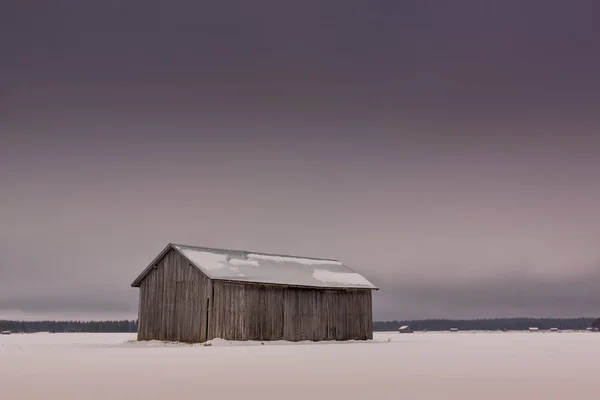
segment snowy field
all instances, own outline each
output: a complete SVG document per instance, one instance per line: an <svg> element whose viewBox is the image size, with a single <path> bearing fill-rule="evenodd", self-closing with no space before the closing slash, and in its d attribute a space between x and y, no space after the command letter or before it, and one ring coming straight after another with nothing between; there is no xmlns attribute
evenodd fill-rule
<svg viewBox="0 0 600 400"><path fill-rule="evenodd" d="M437 399L543 399L590 398L596 394L600 353L600 334L583 332L579 333L432 333L378 333L373 341L337 343L232 343L215 340L211 346L132 342L135 334L17 334L0 336L0 399L5 400L32 399L207 399L337 399Z"/></svg>

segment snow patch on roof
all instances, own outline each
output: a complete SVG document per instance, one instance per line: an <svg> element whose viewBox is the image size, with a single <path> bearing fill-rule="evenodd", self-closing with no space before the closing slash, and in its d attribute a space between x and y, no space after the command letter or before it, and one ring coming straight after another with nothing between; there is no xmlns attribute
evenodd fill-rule
<svg viewBox="0 0 600 400"><path fill-rule="evenodd" d="M197 250L189 248L177 247L188 259L198 266L200 266L204 269L209 270L216 270L229 267L229 258L225 254L221 254L202 251Z"/></svg>
<svg viewBox="0 0 600 400"><path fill-rule="evenodd" d="M332 284L341 285L364 286L373 286L369 281L359 274L354 272L335 272L327 270L321 269L316 269L313 273L313 277L318 280L325 283Z"/></svg>
<svg viewBox="0 0 600 400"><path fill-rule="evenodd" d="M279 263L297 263L307 265L343 265L341 262L333 260L312 259L306 258L295 257L277 256L257 254L248 254L248 259L258 260L273 261Z"/></svg>
<svg viewBox="0 0 600 400"><path fill-rule="evenodd" d="M234 259L231 259L229 262L234 265L239 266L253 266L258 267L261 265L255 260L254 260Z"/></svg>

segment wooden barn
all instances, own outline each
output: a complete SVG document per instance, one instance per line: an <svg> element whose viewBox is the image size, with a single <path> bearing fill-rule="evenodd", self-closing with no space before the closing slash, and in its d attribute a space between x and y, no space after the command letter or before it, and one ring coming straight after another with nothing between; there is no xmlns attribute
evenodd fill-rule
<svg viewBox="0 0 600 400"><path fill-rule="evenodd" d="M378 289L362 276L337 260L277 255L243 251L218 249L173 244L169 244L135 280L131 286L139 288L138 340L150 340L202 342L215 338L231 340L284 340L293 341L310 340L314 341L333 340L365 340L373 338L372 311L372 291Z"/></svg>

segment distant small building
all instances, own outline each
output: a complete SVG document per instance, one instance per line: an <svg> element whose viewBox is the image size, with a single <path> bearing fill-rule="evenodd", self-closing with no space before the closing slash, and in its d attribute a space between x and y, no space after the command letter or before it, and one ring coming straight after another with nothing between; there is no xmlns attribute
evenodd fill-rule
<svg viewBox="0 0 600 400"><path fill-rule="evenodd" d="M1 335L10 335L11 333L11 331L9 330L4 331L0 332Z"/></svg>
<svg viewBox="0 0 600 400"><path fill-rule="evenodd" d="M559 329L557 328L551 328L550 331L553 332L559 332Z"/></svg>
<svg viewBox="0 0 600 400"><path fill-rule="evenodd" d="M450 332L458 332L458 328L452 328L451 327Z"/></svg>
<svg viewBox="0 0 600 400"><path fill-rule="evenodd" d="M413 333L413 331L409 326L405 325L406 326L401 326L399 329L399 333Z"/></svg>
<svg viewBox="0 0 600 400"><path fill-rule="evenodd" d="M535 327L530 327L529 330L531 332L535 332L539 331L539 328Z"/></svg>

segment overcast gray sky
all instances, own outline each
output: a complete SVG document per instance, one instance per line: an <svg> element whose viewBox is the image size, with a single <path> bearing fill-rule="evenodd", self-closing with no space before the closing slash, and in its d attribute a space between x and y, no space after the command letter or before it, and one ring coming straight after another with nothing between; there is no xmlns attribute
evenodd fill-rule
<svg viewBox="0 0 600 400"><path fill-rule="evenodd" d="M600 34L596 19L600 9L597 1L350 1L228 1L210 2L106 1L97 2L8 0L0 4L0 318L136 318L137 290L128 285L168 242L342 259L382 288L373 301L376 319L459 318L510 316L600 316L600 52Z"/></svg>

